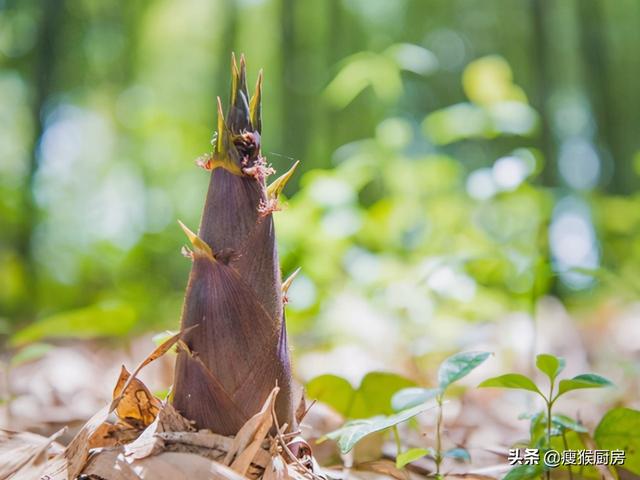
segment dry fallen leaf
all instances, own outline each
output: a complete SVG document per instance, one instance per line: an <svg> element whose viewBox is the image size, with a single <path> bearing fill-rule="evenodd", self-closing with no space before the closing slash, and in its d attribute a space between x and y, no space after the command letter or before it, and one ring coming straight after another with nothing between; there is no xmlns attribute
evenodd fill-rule
<svg viewBox="0 0 640 480"><path fill-rule="evenodd" d="M89 440L91 449L96 448L104 448L121 446L132 442L141 434L140 430L121 422L113 423L105 422L99 426Z"/></svg>
<svg viewBox="0 0 640 480"><path fill-rule="evenodd" d="M114 449L110 450L102 450L91 456L88 461L82 473L89 478L95 478L113 480L139 480L140 478L136 473L132 466L126 461L120 449Z"/></svg>
<svg viewBox="0 0 640 480"><path fill-rule="evenodd" d="M246 480L246 478L227 467L219 463L191 453L165 452L163 454L145 458L140 460L135 460L132 465L139 478L145 480L181 480L208 479L212 478L222 480ZM106 477L109 480L112 478Z"/></svg>
<svg viewBox="0 0 640 480"><path fill-rule="evenodd" d="M82 474L88 478L93 478L105 480L181 480L204 479L237 480L246 480L246 478L238 474L227 467L219 463L192 453L176 452L165 452L159 455L135 460L127 459L119 450L103 450L92 456Z"/></svg>
<svg viewBox="0 0 640 480"><path fill-rule="evenodd" d="M135 459L141 459L160 452L164 446L164 442L157 434L163 432L185 432L192 431L193 428L188 420L183 417L174 409L172 405L167 403L162 405L160 410L153 423L147 427L135 441L125 446L124 450L126 456Z"/></svg>
<svg viewBox="0 0 640 480"><path fill-rule="evenodd" d="M394 462L387 460L376 460L358 464L354 466L354 470L363 471L367 471L386 475L397 480L409 480L409 476L407 472L396 467Z"/></svg>
<svg viewBox="0 0 640 480"><path fill-rule="evenodd" d="M137 375L144 367L162 356L170 350L181 338L186 333L198 327L198 325L194 325L182 330L163 342L150 353L136 368L122 387L121 393L116 397L114 397L109 410L110 413L115 410L121 400L123 393L128 391L129 384L135 380Z"/></svg>
<svg viewBox="0 0 640 480"><path fill-rule="evenodd" d="M33 470L34 464L40 456L42 460L47 460L46 456L61 453L62 447L54 442L60 432L59 432L48 438L35 434L26 432L22 433L0 430L0 479L4 479L17 474L21 471Z"/></svg>
<svg viewBox="0 0 640 480"><path fill-rule="evenodd" d="M113 399L121 398L115 410L118 417L124 422L132 427L142 430L152 423L156 417L161 406L161 401L154 396L150 392L143 382L134 377L129 383L128 381L131 376L123 364L121 369L121 373L113 392ZM125 384L129 386L123 391Z"/></svg>
<svg viewBox="0 0 640 480"><path fill-rule="evenodd" d="M109 415L109 407L107 406L98 411L80 430L66 448L62 456L67 461L63 464L68 479L72 480L76 478L82 470L88 458L90 447L90 439ZM49 475L55 478L62 473L59 467L52 470Z"/></svg>
<svg viewBox="0 0 640 480"><path fill-rule="evenodd" d="M143 361L132 375L123 367L113 393L113 401L98 412L82 427L64 450L54 443L56 436L47 438L31 434L18 434L0 431L0 480L11 476L11 480L58 480L89 479L122 480L211 478L225 480L305 480L315 467L309 446L299 436L287 443L283 434L287 426L278 429L275 408L279 387L274 388L260 410L244 424L235 437L222 436L206 430L195 431L192 423L181 415L171 404L162 402L153 396L143 382L135 378L135 374L144 366L166 351L180 339L174 336ZM284 450L294 463L288 464L283 455ZM275 437L269 440L269 434L274 428L278 430ZM115 411L114 420L109 416ZM313 478L325 478L313 474Z"/></svg>
<svg viewBox="0 0 640 480"><path fill-rule="evenodd" d="M224 463L227 464L236 456L231 465L232 469L242 474L245 474L252 460L260 448L273 424L272 411L279 388L275 387L265 402L261 410L246 422L235 437L231 448L227 454Z"/></svg>

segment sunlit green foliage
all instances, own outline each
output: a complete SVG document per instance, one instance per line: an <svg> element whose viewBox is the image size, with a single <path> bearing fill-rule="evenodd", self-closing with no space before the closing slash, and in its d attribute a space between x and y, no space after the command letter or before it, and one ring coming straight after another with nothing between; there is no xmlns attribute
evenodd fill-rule
<svg viewBox="0 0 640 480"><path fill-rule="evenodd" d="M336 440L342 453L347 453L361 440L368 435L393 428L398 448L396 462L398 469L427 454L434 455L438 472L443 456L466 460L470 458L468 452L460 447L443 451L440 446L441 423L444 394L450 385L466 376L490 356L489 352L461 352L448 358L440 365L438 373L438 388L430 389L415 387L412 382L394 374L373 372L366 375L357 389L354 389L348 381L334 375L322 375L311 380L306 386L306 394L311 399L322 401L349 420L341 428L326 435L329 439ZM403 451L396 426L437 406L438 423L436 437L436 449L412 448Z"/></svg>
<svg viewBox="0 0 640 480"><path fill-rule="evenodd" d="M585 442L583 435L588 436L588 430L579 422L565 415L559 415L554 412L553 408L559 397L573 390L584 389L594 389L614 386L609 380L597 374L581 374L569 379L563 379L558 382L557 378L565 366L565 360L550 354L539 354L536 358L536 368L548 377L548 388L540 387L531 379L525 375L512 373L486 379L478 387L492 387L522 390L534 392L543 399L546 409L530 416L530 437L527 445L544 452L550 449L559 452L566 450L586 450L591 443ZM539 477L540 473L559 466L541 463L534 468L530 465L519 465L512 468L505 478L512 479L527 479ZM596 472L593 466L585 466L583 474L592 478ZM636 461L634 448L626 449L627 455L631 455ZM620 438L616 438L618 446L614 447L610 444L612 449L620 448ZM559 468L567 468L571 472L572 467L563 465ZM631 441L631 437L625 437L623 442ZM623 435L628 435L625 430Z"/></svg>

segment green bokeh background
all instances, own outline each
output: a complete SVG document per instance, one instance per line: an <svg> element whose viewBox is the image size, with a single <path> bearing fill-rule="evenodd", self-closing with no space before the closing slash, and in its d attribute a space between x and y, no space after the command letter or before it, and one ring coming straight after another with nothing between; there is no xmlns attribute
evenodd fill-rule
<svg viewBox="0 0 640 480"><path fill-rule="evenodd" d="M215 124L215 95L227 99L231 50L246 54L250 84L262 67L265 75L263 153L281 173L299 158L301 166L286 190L286 208L276 217L283 274L303 268L289 294L288 325L298 351L349 340L348 331L332 328L349 320L356 329L368 330L370 318L398 326L411 352L461 346L437 325L490 322L511 312L532 312L540 295L556 295L573 311L591 310L609 302L633 302L640 287L640 198L636 192L640 178L640 56L632 54L640 44L640 3L632 0L515 1L365 0L153 0L142 2L71 0L0 0L0 334L6 351L51 337L124 339L136 334L176 328L189 266L179 249L186 242L176 220L197 226L209 177L193 161L208 150Z"/></svg>

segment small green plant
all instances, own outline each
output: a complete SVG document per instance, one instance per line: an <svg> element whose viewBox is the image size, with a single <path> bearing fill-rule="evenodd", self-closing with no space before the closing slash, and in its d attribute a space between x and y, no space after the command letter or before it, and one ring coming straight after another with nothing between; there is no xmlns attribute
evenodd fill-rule
<svg viewBox="0 0 640 480"><path fill-rule="evenodd" d="M435 449L419 448L413 448L404 452L400 452L400 445L398 445L398 454L396 460L396 466L400 468L426 455L432 455L436 465L436 478L441 478L440 470L442 462L445 457L457 458L466 460L470 459L468 452L462 448L455 448L442 452L442 446L443 410L444 396L449 386L467 375L486 360L492 354L489 352L461 352L446 359L440 366L438 372L438 388L407 388L399 391L392 397L392 405L395 410L403 411L407 409L416 407L434 399L437 405L437 415Z"/></svg>
<svg viewBox="0 0 640 480"><path fill-rule="evenodd" d="M372 372L365 376L358 388L354 389L348 381L333 375L323 375L310 381L306 387L308 397L322 401L330 405L337 411L350 419L339 429L327 434L326 438L335 440L343 454L349 453L360 440L373 433L387 431L393 432L397 447L396 466L400 468L426 455L432 455L436 461L438 477L443 457L469 459L469 453L461 448L453 448L443 453L441 449L442 411L445 392L450 385L467 375L490 356L490 352L463 352L447 358L441 365L438 372L438 388L420 388L410 381L394 374L378 372ZM434 407L438 409L437 418L436 449L413 448L403 452L397 426Z"/></svg>
<svg viewBox="0 0 640 480"><path fill-rule="evenodd" d="M306 394L308 398L320 401L330 406L348 420L341 428L326 435L326 438L336 440L342 453L346 454L363 438L374 433L392 429L397 433L396 429L397 425L432 407L424 403L395 413L391 406L391 398L397 391L416 385L412 381L396 374L385 372L369 372L355 389L349 381L339 376L328 374L319 376L309 381L306 386Z"/></svg>
<svg viewBox="0 0 640 480"><path fill-rule="evenodd" d="M560 449L569 450L567 432L571 431L579 433L587 432L585 428L578 422L566 416L553 414L553 407L558 398L568 392L575 390L607 387L614 385L608 379L592 373L579 375L569 379L563 379L557 382L559 374L563 371L565 364L564 359L548 354L541 354L536 357L536 367L549 378L548 394L543 393L533 380L523 374L511 373L488 379L482 382L478 387L490 387L516 389L534 392L544 400L545 410L531 416L530 441L532 446L544 450L553 448L552 437L561 437ZM505 478L532 478L539 475L544 471L548 479L551 471L545 466L520 465L514 468ZM569 468L569 475L572 479L572 470Z"/></svg>

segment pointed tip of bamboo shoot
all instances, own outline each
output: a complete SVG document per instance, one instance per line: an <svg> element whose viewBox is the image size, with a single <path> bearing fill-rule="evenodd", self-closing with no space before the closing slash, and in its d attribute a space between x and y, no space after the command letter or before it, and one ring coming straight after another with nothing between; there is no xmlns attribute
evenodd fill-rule
<svg viewBox="0 0 640 480"><path fill-rule="evenodd" d="M289 170L279 177L267 187L267 193L269 198L272 199L277 200L279 196L292 176L299 165L300 161L298 159Z"/></svg>
<svg viewBox="0 0 640 480"><path fill-rule="evenodd" d="M244 54L241 54L240 59L239 78L238 89L243 92L247 95L246 72L246 62Z"/></svg>
<svg viewBox="0 0 640 480"><path fill-rule="evenodd" d="M301 270L301 267L298 267L294 272L290 274L288 278L282 283L282 291L283 297L285 297L286 298L288 291L292 284L295 279Z"/></svg>
<svg viewBox="0 0 640 480"><path fill-rule="evenodd" d="M227 150L228 134L225 122L224 114L222 104L220 97L217 97L217 106L218 120L216 144L216 152L221 153L225 152Z"/></svg>
<svg viewBox="0 0 640 480"><path fill-rule="evenodd" d="M249 96L247 88L246 73L246 63L244 55L241 53L239 67L234 53L232 57L232 78L230 99L230 103L227 118L227 125L231 133L235 135L251 128L250 117Z"/></svg>
<svg viewBox="0 0 640 480"><path fill-rule="evenodd" d="M232 52L231 57L231 65L232 77L230 99L232 106L235 102L239 83L240 76L240 72L238 68L238 64L237 64L235 52Z"/></svg>
<svg viewBox="0 0 640 480"><path fill-rule="evenodd" d="M254 93L250 101L250 118L253 128L259 132L261 132L262 128L261 121L261 100L262 94L263 74L263 70L261 69L258 74Z"/></svg>
<svg viewBox="0 0 640 480"><path fill-rule="evenodd" d="M190 242L194 248L194 253L204 255L213 260L214 256L212 251L208 244L201 239L183 223L179 219L178 221L180 226L186 235Z"/></svg>

